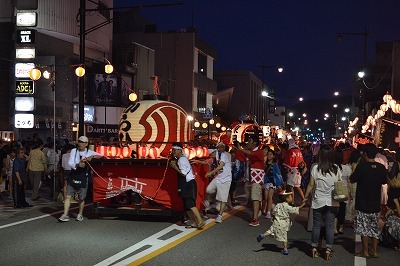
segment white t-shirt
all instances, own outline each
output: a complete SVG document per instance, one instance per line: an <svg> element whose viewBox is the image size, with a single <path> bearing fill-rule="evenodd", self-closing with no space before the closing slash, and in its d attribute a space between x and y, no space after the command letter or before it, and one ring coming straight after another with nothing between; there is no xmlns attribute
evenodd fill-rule
<svg viewBox="0 0 400 266"><path fill-rule="evenodd" d="M217 158L218 166L222 161L224 164L222 171L221 171L215 176L217 183L221 183L222 184L228 182L230 182L232 179L232 171L231 154L227 152L222 152L220 158L218 158L219 156L217 151Z"/></svg>
<svg viewBox="0 0 400 266"><path fill-rule="evenodd" d="M80 160L94 155L95 156L99 156L103 157L103 155L93 151L86 149L83 151L79 151L79 156L77 153L77 148L75 148L71 150L71 151L68 163L71 168L71 169L76 169L76 163L77 165L80 161Z"/></svg>
<svg viewBox="0 0 400 266"><path fill-rule="evenodd" d="M342 173L342 180L343 182L347 187L348 183L348 179L352 172L352 169L350 164L343 164L341 165L342 169L341 171Z"/></svg>
<svg viewBox="0 0 400 266"><path fill-rule="evenodd" d="M61 165L64 170L71 170L71 167L68 162L69 162L70 152L66 153L62 155L62 160L61 164L63 165Z"/></svg>
<svg viewBox="0 0 400 266"><path fill-rule="evenodd" d="M178 167L179 167L180 171L186 178L186 182L188 182L194 179L194 176L191 165L187 157L183 156L182 156L178 159L177 163Z"/></svg>
<svg viewBox="0 0 400 266"><path fill-rule="evenodd" d="M312 199L311 209L318 209L325 206L332 206L332 195L334 187L334 182L338 181L342 177L342 173L339 168L336 175L332 173L327 173L329 174L324 175L318 170L318 166L316 163L311 170L311 175L315 181L314 189L315 189Z"/></svg>

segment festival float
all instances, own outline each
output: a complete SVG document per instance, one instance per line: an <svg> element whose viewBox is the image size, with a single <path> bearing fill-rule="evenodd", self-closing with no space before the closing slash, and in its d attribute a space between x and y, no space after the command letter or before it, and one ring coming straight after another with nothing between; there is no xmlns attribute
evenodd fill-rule
<svg viewBox="0 0 400 266"><path fill-rule="evenodd" d="M93 172L93 196L94 210L99 216L121 214L154 215L172 215L183 212L182 200L178 197L177 172L169 166L171 146L173 142L181 142L185 145L183 150L189 159L208 157L208 147L195 146L194 142L189 142L191 135L187 114L184 109L173 103L161 100L159 95L147 95L145 99L134 103L125 109L120 118L119 129L119 142L111 145L97 145L94 150L106 156L102 159L92 160L91 165ZM196 204L198 209L203 209L203 201L208 180L204 178L209 166L201 164L193 164L192 168L195 175L198 191Z"/></svg>

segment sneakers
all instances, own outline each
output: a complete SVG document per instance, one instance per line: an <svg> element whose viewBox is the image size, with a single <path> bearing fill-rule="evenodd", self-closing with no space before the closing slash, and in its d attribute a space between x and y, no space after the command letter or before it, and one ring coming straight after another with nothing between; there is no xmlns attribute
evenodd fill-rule
<svg viewBox="0 0 400 266"><path fill-rule="evenodd" d="M216 223L222 223L222 215L219 214L215 220Z"/></svg>
<svg viewBox="0 0 400 266"><path fill-rule="evenodd" d="M286 255L290 254L288 253L290 252L286 249L283 249L281 252L281 254Z"/></svg>
<svg viewBox="0 0 400 266"><path fill-rule="evenodd" d="M62 214L62 215L59 219L59 221L64 222L68 222L70 219L68 215Z"/></svg>
<svg viewBox="0 0 400 266"><path fill-rule="evenodd" d="M249 222L249 226L259 226L259 221L255 219L252 219L250 223Z"/></svg>
<svg viewBox="0 0 400 266"><path fill-rule="evenodd" d="M76 218L76 221L83 221L83 216L80 214L78 214Z"/></svg>
<svg viewBox="0 0 400 266"><path fill-rule="evenodd" d="M268 219L271 219L271 215L270 211L268 211L265 217Z"/></svg>
<svg viewBox="0 0 400 266"><path fill-rule="evenodd" d="M263 236L265 235L261 234L257 236L257 241L259 242L265 237Z"/></svg>

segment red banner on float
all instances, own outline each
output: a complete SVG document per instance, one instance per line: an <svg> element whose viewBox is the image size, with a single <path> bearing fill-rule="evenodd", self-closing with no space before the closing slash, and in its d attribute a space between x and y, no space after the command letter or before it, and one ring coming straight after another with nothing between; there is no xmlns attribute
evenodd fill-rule
<svg viewBox="0 0 400 266"><path fill-rule="evenodd" d="M131 164L120 164L116 162L115 164L92 165L94 170L93 177L93 202L97 202L114 197L126 191L131 190L164 206L173 210L182 211L183 207L182 199L178 195L178 191L177 172L169 166L166 170L166 164L156 164L154 159L150 164L143 161L134 162ZM196 204L198 209L204 209L203 202L208 181L204 174L209 170L209 165L195 164L192 166L197 185L197 197Z"/></svg>

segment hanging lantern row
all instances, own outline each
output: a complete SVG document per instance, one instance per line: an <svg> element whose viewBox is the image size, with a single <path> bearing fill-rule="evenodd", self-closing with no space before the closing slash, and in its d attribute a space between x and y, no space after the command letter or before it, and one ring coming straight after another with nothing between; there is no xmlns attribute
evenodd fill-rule
<svg viewBox="0 0 400 266"><path fill-rule="evenodd" d="M383 96L383 100L384 102L380 107L380 108L374 116L368 116L366 123L362 126L362 133L366 133L368 129L372 126L376 126L376 120L381 119L379 118L384 117L389 108L392 109L393 113L400 114L400 104L388 93Z"/></svg>
<svg viewBox="0 0 400 266"><path fill-rule="evenodd" d="M120 146L108 146L100 145L102 146L97 146L95 151L100 154L101 154L106 157L111 158L121 158L119 159L127 158L131 158L132 149L128 146L118 147Z"/></svg>

